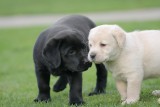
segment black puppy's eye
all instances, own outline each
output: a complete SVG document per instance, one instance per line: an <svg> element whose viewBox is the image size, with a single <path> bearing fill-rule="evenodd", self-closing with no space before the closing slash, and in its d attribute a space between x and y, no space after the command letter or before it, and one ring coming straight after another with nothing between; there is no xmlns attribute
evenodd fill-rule
<svg viewBox="0 0 160 107"><path fill-rule="evenodd" d="M72 55L76 54L76 51L75 50L71 50L67 53L70 55Z"/></svg>

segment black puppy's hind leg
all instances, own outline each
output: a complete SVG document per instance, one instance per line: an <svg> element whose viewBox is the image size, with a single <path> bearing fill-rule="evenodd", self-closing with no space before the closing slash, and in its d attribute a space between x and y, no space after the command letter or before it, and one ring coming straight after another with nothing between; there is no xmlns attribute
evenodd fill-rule
<svg viewBox="0 0 160 107"><path fill-rule="evenodd" d="M89 93L89 96L100 94L104 94L106 89L107 81L107 74L108 74L107 70L103 64L96 64L97 74L96 86L93 92Z"/></svg>
<svg viewBox="0 0 160 107"><path fill-rule="evenodd" d="M53 91L58 92L63 91L66 87L68 82L67 77L68 76L62 75L64 76L60 76L56 82L53 87Z"/></svg>
<svg viewBox="0 0 160 107"><path fill-rule="evenodd" d="M49 71L48 73L46 69L36 68L36 73L37 81L38 85L39 93L37 97L34 101L36 102L40 102L43 101L47 102L51 100L50 95L50 89L49 85L50 79L50 75Z"/></svg>

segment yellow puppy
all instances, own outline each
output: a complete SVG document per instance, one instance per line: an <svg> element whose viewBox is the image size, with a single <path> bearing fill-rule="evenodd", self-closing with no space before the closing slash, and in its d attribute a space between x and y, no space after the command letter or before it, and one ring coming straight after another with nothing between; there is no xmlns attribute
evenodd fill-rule
<svg viewBox="0 0 160 107"><path fill-rule="evenodd" d="M88 55L88 59L92 62L99 63L105 62L106 65L108 70L112 72L114 79L115 79L117 88L121 96L122 104L129 104L137 102L139 99L142 81L149 78L156 77L160 76L160 30L153 30L137 31L128 33L123 30L122 28L117 25L102 25L92 29L89 34L89 44L90 50ZM156 90L158 91L153 91L153 95L160 95L160 90Z"/></svg>

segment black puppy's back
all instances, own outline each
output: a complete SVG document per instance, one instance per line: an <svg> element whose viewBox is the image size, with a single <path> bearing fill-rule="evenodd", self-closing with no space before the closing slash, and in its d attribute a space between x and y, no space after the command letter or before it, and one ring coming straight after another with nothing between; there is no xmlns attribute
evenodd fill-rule
<svg viewBox="0 0 160 107"><path fill-rule="evenodd" d="M77 29L78 30L80 30L87 33L90 32L87 30L89 30L94 27L95 27L95 25L91 20L84 16L78 15L73 15L71 16L67 16L59 20L54 24L55 26L58 25L58 26L61 25ZM88 36L87 34L86 36Z"/></svg>

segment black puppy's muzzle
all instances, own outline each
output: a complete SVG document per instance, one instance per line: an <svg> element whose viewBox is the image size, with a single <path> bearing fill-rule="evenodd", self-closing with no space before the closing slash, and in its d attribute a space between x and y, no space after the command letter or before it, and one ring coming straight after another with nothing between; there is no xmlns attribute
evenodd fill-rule
<svg viewBox="0 0 160 107"><path fill-rule="evenodd" d="M91 67L92 64L91 63L88 59L89 58L85 58L83 61L83 64L89 67Z"/></svg>

